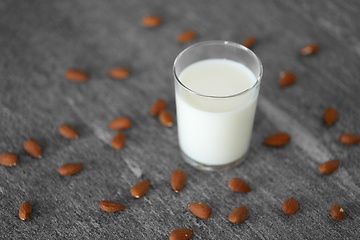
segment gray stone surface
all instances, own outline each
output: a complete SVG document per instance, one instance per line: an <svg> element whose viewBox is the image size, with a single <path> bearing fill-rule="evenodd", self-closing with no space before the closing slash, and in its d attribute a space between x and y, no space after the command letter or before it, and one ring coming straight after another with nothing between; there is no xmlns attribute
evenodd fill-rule
<svg viewBox="0 0 360 240"><path fill-rule="evenodd" d="M338 141L340 134L348 132L360 135L359 117L360 113L360 40L359 1L304 1L249 1L241 0L158 1L123 0L29 1L1 0L0 5L0 153L11 152L18 154L19 160L15 167L0 166L0 239L167 239L171 230L184 227L194 229L193 239L355 239L359 237L360 155L359 145L345 146ZM232 169L215 172L205 172L192 168L181 159L178 147L176 122L172 128L165 128L149 112L151 104L160 97L169 102L168 110L175 116L172 65L175 56L184 48L197 42L216 39L242 42L250 35L255 35L258 40L252 48L263 62L264 72L251 146L251 151L245 162ZM115 151L109 144L116 132L108 128L108 123L119 115L132 118L133 126L125 131L127 138L124 148ZM287 131L291 136L291 142L282 148L271 148L263 145L264 137L279 131ZM204 220L195 217L186 206L193 201L203 201L210 205L213 212L210 218ZM187 173L187 183L181 193L175 193L170 186L171 172L179 167ZM68 81L63 75L70 66L82 69L89 73L90 79L83 83ZM43 158L36 159L27 154L23 148L23 142L29 138L37 139L43 149ZM249 211L247 219L237 226L227 220L229 213L239 205L246 205ZM132 75L126 80L111 80L106 74L109 69L118 65L129 66ZM287 70L294 71L298 77L296 85L281 89L277 83L279 72ZM253 191L247 193L236 193L227 187L227 182L234 177L239 177L248 182ZM152 182L144 198L134 199L130 194L130 187L146 178ZM73 176L63 177L56 172L60 166L70 162L84 163L83 169ZM98 208L100 200L112 200L124 204L127 208L121 212L107 213ZM331 175L321 175L317 169L320 164L331 159L340 159L340 168ZM79 130L80 138L76 140L66 139L58 133L58 127L66 122ZM327 127L322 120L323 111L330 106L339 109L339 118L333 126ZM292 215L285 215L281 208L283 201L294 196L299 202L299 211ZM163 19L163 24L155 28L145 28L140 19L149 14L159 14ZM22 222L18 217L18 210L22 201L29 201L34 209L30 219ZM304 57L299 52L301 47L312 42L320 43L321 49L316 55ZM342 221L334 221L330 215L330 206L335 203L341 204L347 215ZM188 29L194 29L198 34L195 40L183 43L176 42L177 34Z"/></svg>

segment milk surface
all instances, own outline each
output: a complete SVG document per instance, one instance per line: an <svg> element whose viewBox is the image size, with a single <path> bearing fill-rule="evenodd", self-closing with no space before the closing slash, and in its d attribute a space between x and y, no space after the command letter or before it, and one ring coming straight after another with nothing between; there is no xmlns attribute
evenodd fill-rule
<svg viewBox="0 0 360 240"><path fill-rule="evenodd" d="M223 165L231 163L239 159L245 155L249 147L258 93L258 86L251 90L237 96L222 98L218 98L238 94L253 86L256 82L256 78L252 72L245 66L234 61L223 59L210 59L197 62L190 65L181 72L179 78L183 85L199 94L195 94L180 86L176 88L176 98L178 133L180 146L182 150L188 157L197 162L206 165ZM199 95L214 96L216 97L205 97Z"/></svg>

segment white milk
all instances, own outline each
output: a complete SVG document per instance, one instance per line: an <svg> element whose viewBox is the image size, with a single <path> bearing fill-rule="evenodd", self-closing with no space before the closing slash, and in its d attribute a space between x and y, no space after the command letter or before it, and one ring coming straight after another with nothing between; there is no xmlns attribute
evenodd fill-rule
<svg viewBox="0 0 360 240"><path fill-rule="evenodd" d="M179 85L176 88L177 123L178 127L179 144L182 150L189 158L201 164L208 165L223 165L231 163L244 157L249 147L259 88L259 84L252 90L238 96L225 98L218 98L204 97L190 92L183 87ZM200 61L192 64L184 69L180 74L179 78L183 85L195 92L203 95L212 96L228 96L237 94L253 86L256 82L256 77L248 68L241 64L234 61L222 59L211 59Z"/></svg>

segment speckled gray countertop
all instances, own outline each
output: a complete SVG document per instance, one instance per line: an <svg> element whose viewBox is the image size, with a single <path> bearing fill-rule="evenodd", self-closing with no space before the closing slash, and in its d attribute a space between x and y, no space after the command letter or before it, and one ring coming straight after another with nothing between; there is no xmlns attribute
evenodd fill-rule
<svg viewBox="0 0 360 240"><path fill-rule="evenodd" d="M205 0L193 1L88 0L84 1L24 1L2 0L0 4L0 153L12 152L18 155L18 164L14 167L0 166L0 239L167 239L171 231L177 228L190 228L195 232L191 239L355 239L359 237L360 205L360 145L342 145L338 137L345 132L360 135L360 67L360 2L355 0L341 1L320 0L316 1ZM177 137L177 125L167 128L148 112L152 103L160 97L168 102L167 109L176 117L172 66L175 56L189 45L206 40L226 40L241 43L251 34L258 38L252 49L263 62L264 72L249 156L243 163L231 169L214 172L203 172L188 165L181 159ZM129 117L134 125L124 132L127 138L124 148L115 151L109 143L116 132L108 127L110 120L122 116ZM292 139L282 148L270 148L263 143L268 135L281 131L288 132ZM188 209L188 204L196 201L206 202L213 210L209 219L196 218ZM170 185L171 172L179 168L187 173L186 185L181 192L175 194ZM43 156L40 160L32 157L23 149L24 140L35 138L43 148ZM72 82L64 77L65 70L72 67L82 69L91 76L87 82ZM228 214L239 205L247 205L248 215L245 221L237 225L228 222ZM83 170L72 176L63 177L56 171L60 166L70 162L78 162L84 165ZM252 189L249 193L237 193L228 188L227 183L234 176L246 181ZM131 197L130 188L145 178L151 181L150 188L141 199ZM110 79L106 71L117 66L128 66L131 71L130 77L123 80ZM293 71L297 76L297 83L282 89L277 82L281 71ZM340 159L340 167L331 175L321 175L317 169L320 164L333 159ZM103 212L98 205L101 200L116 201L126 206L125 210L114 213ZM80 133L80 139L70 140L60 135L58 127L65 123L74 126ZM296 198L300 209L293 215L285 215L281 208L283 202L290 197ZM163 23L155 28L144 27L140 20L149 13L162 16ZM323 113L327 107L335 107L340 114L334 125L328 127L323 120ZM31 217L22 222L17 215L22 201L29 201L33 210ZM342 221L332 220L329 207L338 202L344 208L346 215ZM320 51L312 56L301 56L300 47L313 42L320 43ZM188 42L180 43L175 40L180 31L196 30L196 38Z"/></svg>

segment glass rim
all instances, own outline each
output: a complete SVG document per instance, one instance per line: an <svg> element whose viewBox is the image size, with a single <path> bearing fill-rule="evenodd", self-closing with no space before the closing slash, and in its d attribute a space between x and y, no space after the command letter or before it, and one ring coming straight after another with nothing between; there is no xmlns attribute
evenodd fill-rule
<svg viewBox="0 0 360 240"><path fill-rule="evenodd" d="M194 44L186 48L178 54L174 61L173 66L173 74L177 82L184 88L191 93L202 97L213 98L221 99L222 98L230 98L239 96L244 94L250 91L255 88L260 84L263 73L263 68L262 64L260 60L255 53L248 48L240 44L234 42L228 41L217 40L213 40L211 41L205 41ZM207 95L199 93L189 88L182 83L178 76L176 72L175 65L176 67L177 63L184 53L187 52L193 48L203 45L227 45L244 50L248 53L254 57L258 64L260 69L259 74L260 75L256 76L255 75L256 81L253 85L246 89L238 93L230 95L223 96L219 96Z"/></svg>

